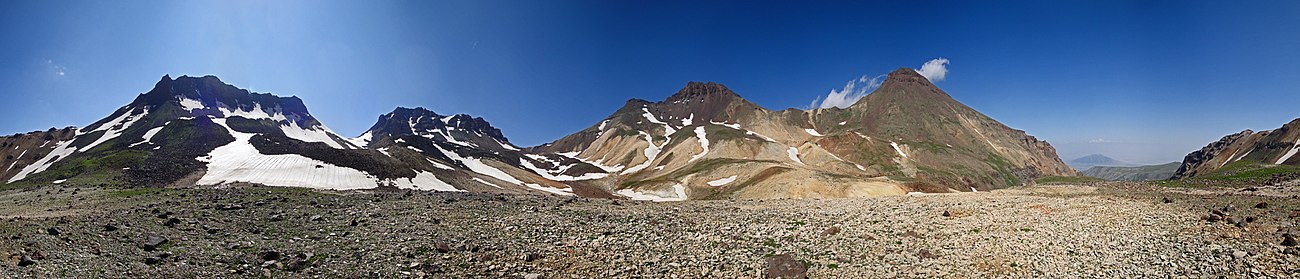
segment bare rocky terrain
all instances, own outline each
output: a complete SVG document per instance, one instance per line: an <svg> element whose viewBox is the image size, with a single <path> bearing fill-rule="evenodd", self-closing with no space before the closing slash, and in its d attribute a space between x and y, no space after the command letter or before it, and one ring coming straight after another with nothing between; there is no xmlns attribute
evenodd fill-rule
<svg viewBox="0 0 1300 279"><path fill-rule="evenodd" d="M667 202L662 203L582 198L393 190L339 191L249 186L214 188L129 189L63 186L0 190L0 275L18 278L121 277L148 278L243 277L310 278L436 277L441 278L756 278L781 276L823 278L935 277L1296 277L1300 267L1293 236L1300 208L1295 189L1269 189L1267 194L1235 189L1162 188L1139 182L1026 187L984 192L819 200L739 200Z"/></svg>

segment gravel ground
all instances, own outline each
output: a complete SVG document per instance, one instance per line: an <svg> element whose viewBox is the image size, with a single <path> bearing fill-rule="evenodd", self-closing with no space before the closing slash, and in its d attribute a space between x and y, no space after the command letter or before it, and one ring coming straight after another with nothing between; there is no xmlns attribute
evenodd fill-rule
<svg viewBox="0 0 1300 279"><path fill-rule="evenodd" d="M1113 183L1088 186L1042 186L975 193L937 194L859 199L811 200L643 202L574 198L393 191L334 192L292 188L258 187L123 190L64 186L0 191L0 273L6 277L31 278L100 277L192 278L197 277L283 277L344 278L348 277L525 278L760 278L780 275L822 278L929 277L1300 277L1300 257L1283 234L1295 233L1300 204L1295 195L1257 195L1247 191L1206 191L1168 190L1138 183Z"/></svg>

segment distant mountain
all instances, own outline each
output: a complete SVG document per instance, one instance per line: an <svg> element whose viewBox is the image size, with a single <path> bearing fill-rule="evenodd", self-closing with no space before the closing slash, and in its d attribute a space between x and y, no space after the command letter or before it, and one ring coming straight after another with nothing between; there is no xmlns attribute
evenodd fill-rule
<svg viewBox="0 0 1300 279"><path fill-rule="evenodd" d="M1300 150L1300 117L1275 130L1258 132L1247 130L1227 136L1187 155L1173 178L1189 178L1218 173L1223 174L1224 169L1228 169L1232 172L1245 169L1268 168L1281 165L1288 166L1300 166L1300 156L1295 156Z"/></svg>
<svg viewBox="0 0 1300 279"><path fill-rule="evenodd" d="M1085 156L1067 162L1068 165L1077 170L1086 170L1096 166L1127 167L1138 166L1135 164L1117 160L1101 154L1092 154Z"/></svg>
<svg viewBox="0 0 1300 279"><path fill-rule="evenodd" d="M1123 181L1146 181L1163 180L1171 178L1180 166L1182 162L1172 162L1167 164L1126 167L1095 166L1083 171L1083 176L1095 177L1108 180Z"/></svg>

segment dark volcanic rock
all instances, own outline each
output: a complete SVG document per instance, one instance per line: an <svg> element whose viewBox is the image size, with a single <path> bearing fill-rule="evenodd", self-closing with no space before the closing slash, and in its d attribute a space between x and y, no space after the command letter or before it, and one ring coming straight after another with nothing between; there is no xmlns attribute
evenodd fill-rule
<svg viewBox="0 0 1300 279"><path fill-rule="evenodd" d="M157 235L148 236L142 244L142 248L146 251L151 251L155 250L159 246L169 242L168 238Z"/></svg>
<svg viewBox="0 0 1300 279"><path fill-rule="evenodd" d="M807 267L804 263L797 260L790 254L781 254L766 258L766 269L764 273L765 278L807 278Z"/></svg>

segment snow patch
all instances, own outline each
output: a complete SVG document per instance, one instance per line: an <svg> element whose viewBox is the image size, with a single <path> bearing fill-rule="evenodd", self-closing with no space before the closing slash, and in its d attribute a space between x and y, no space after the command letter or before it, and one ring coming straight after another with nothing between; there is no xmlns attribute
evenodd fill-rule
<svg viewBox="0 0 1300 279"><path fill-rule="evenodd" d="M647 160L641 164L631 167L623 171L621 174L627 174L642 170L650 166L657 157L657 156L661 151L661 147L657 146L653 143L653 139L650 135L643 132L638 132L643 135L648 144L647 148L642 151ZM667 143L665 141L665 146Z"/></svg>
<svg viewBox="0 0 1300 279"><path fill-rule="evenodd" d="M536 184L529 183L524 185L529 188L546 192L558 195L567 196L574 196L571 188L555 188L543 186Z"/></svg>
<svg viewBox="0 0 1300 279"><path fill-rule="evenodd" d="M737 177L738 176L734 175L729 177L711 181L707 182L708 185L713 186L721 186L726 185L735 181Z"/></svg>
<svg viewBox="0 0 1300 279"><path fill-rule="evenodd" d="M446 156L452 160L460 162L474 172L492 177L507 182L518 185L524 184L524 182L513 177L500 170L483 163L479 158L468 158L462 157L458 154L444 149L435 143L433 146Z"/></svg>
<svg viewBox="0 0 1300 279"><path fill-rule="evenodd" d="M188 111L192 111L198 109L202 109L206 108L200 101L192 99L186 98L180 98L179 103L182 108Z"/></svg>
<svg viewBox="0 0 1300 279"><path fill-rule="evenodd" d="M216 148L207 155L197 159L207 163L207 171L196 184L203 185L216 185L234 182L246 182L270 185L333 189L342 190L372 188L377 186L378 178L358 170L334 165L317 160L294 154L268 155L261 154L249 141L255 134L238 132L228 127L226 119L218 118L212 121L224 127L236 139L229 144Z"/></svg>
<svg viewBox="0 0 1300 279"><path fill-rule="evenodd" d="M688 162L692 162L701 158L705 156L709 151L709 142L704 126L699 126L694 129L695 133L702 149L701 153L692 156Z"/></svg>
<svg viewBox="0 0 1300 279"><path fill-rule="evenodd" d="M844 125L848 122L846 121L841 121L843 122L839 122L838 125Z"/></svg>
<svg viewBox="0 0 1300 279"><path fill-rule="evenodd" d="M793 161L802 165L805 164L799 159L798 154L798 149L794 147L789 147L787 151L789 158Z"/></svg>
<svg viewBox="0 0 1300 279"><path fill-rule="evenodd" d="M692 125L693 121L693 113L691 113L689 117L681 120L683 126L687 126Z"/></svg>
<svg viewBox="0 0 1300 279"><path fill-rule="evenodd" d="M56 180L51 183L55 184L60 184L66 182L67 179L59 179L61 180Z"/></svg>
<svg viewBox="0 0 1300 279"><path fill-rule="evenodd" d="M504 188L500 186L477 177L472 177L471 179L477 182L490 186L501 189L505 189Z"/></svg>
<svg viewBox="0 0 1300 279"><path fill-rule="evenodd" d="M1288 160L1291 157L1300 152L1300 139L1298 139L1292 149L1291 149L1285 154L1274 163L1276 164L1281 164Z"/></svg>
<svg viewBox="0 0 1300 279"><path fill-rule="evenodd" d="M355 145L362 147L367 146L372 141L373 137L372 132L368 131L355 138L349 139L347 140Z"/></svg>
<svg viewBox="0 0 1300 279"><path fill-rule="evenodd" d="M390 179L385 181L394 183L396 187L404 189L429 190L439 191L464 192L464 190L460 190L449 184L439 179L432 173L425 171L418 171L416 176L413 178L408 178Z"/></svg>
<svg viewBox="0 0 1300 279"><path fill-rule="evenodd" d="M132 109L112 121L107 122L93 130L85 133L86 134L92 133L98 131L105 131L105 133L96 140L90 144L77 150L80 152L84 152L100 144L116 137L120 136L121 132L129 127L149 113L147 110L139 114L131 114L135 110Z"/></svg>
<svg viewBox="0 0 1300 279"><path fill-rule="evenodd" d="M280 128L287 137L306 142L319 142L324 143L333 148L338 149L344 149L344 147L329 136L334 133L323 126L308 128L304 128L295 123L293 124L281 125Z"/></svg>
<svg viewBox="0 0 1300 279"><path fill-rule="evenodd" d="M152 138L167 125L171 122L169 121L158 127L152 128L145 133L142 137L143 141L131 144L129 147L133 147L138 145L147 143L151 143Z"/></svg>
<svg viewBox="0 0 1300 279"><path fill-rule="evenodd" d="M890 143L893 148L901 157L906 158L909 156L903 152L897 143L891 141Z"/></svg>
<svg viewBox="0 0 1300 279"><path fill-rule="evenodd" d="M822 137L820 136L824 136L814 129L807 129L806 127L805 132L813 136Z"/></svg>
<svg viewBox="0 0 1300 279"><path fill-rule="evenodd" d="M547 170L539 168L526 159L521 158L520 161L521 166L547 179L555 181L570 181L583 180L600 179L609 175L606 173L587 173L577 177L562 174L574 165L562 166L555 170ZM555 164L555 162L541 156L533 155L534 156L540 157Z"/></svg>
<svg viewBox="0 0 1300 279"><path fill-rule="evenodd" d="M629 198L633 200L646 200L658 202L675 201L682 201L687 200L687 195L684 187L680 184L676 184L672 186L674 196L670 197L659 195L652 193L646 193L640 192L630 189L624 189L618 191L615 193Z"/></svg>

